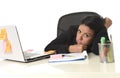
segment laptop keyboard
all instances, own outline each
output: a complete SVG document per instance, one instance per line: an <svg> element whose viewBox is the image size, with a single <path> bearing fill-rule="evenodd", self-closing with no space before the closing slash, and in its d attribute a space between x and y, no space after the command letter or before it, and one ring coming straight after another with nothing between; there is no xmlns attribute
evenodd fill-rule
<svg viewBox="0 0 120 78"><path fill-rule="evenodd" d="M25 57L28 57L36 55L35 53L30 53L24 52Z"/></svg>
<svg viewBox="0 0 120 78"><path fill-rule="evenodd" d="M36 53L32 53L24 52L25 58L32 58L42 56L46 54L41 53L43 54L38 53L40 54Z"/></svg>
<svg viewBox="0 0 120 78"><path fill-rule="evenodd" d="M50 55L48 55L43 53L39 54L41 53L37 54L39 53L32 53L24 52L25 59L28 60L25 62L30 62L40 60L48 58L50 58Z"/></svg>

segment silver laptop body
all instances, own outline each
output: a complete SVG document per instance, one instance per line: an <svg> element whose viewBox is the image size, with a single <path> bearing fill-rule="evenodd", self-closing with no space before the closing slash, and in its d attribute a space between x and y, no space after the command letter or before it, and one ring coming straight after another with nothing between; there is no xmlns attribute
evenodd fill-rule
<svg viewBox="0 0 120 78"><path fill-rule="evenodd" d="M0 26L0 58L7 59L7 60L11 60L23 62L30 62L43 59L51 57L49 56L51 55L46 55L46 54L39 52L41 53L37 52L36 54L32 53L23 52L23 51L20 40L16 26Z"/></svg>

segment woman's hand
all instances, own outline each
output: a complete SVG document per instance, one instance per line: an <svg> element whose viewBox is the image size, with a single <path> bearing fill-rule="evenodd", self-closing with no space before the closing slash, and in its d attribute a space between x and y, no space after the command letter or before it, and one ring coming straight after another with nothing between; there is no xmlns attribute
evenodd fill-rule
<svg viewBox="0 0 120 78"><path fill-rule="evenodd" d="M75 44L77 45L70 45L68 50L70 51L68 52L83 52L83 50L84 50L88 47L86 46L81 45Z"/></svg>
<svg viewBox="0 0 120 78"><path fill-rule="evenodd" d="M50 50L43 53L47 54L55 54L56 51L54 50Z"/></svg>

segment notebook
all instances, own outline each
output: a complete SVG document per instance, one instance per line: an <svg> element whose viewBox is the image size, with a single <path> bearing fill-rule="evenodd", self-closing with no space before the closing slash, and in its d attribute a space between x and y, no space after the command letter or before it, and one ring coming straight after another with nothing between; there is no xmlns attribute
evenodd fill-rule
<svg viewBox="0 0 120 78"><path fill-rule="evenodd" d="M48 54L44 54L44 52L34 52L36 53L23 52L23 51L20 40L19 35L17 29L17 27L15 26L0 26L0 58L10 60L24 62L30 62L38 60L42 60L43 59L48 58L51 56Z"/></svg>
<svg viewBox="0 0 120 78"><path fill-rule="evenodd" d="M86 51L81 52L83 53L76 53L62 54L58 54L50 55L49 63L63 62L69 62L76 61L85 60L88 56Z"/></svg>

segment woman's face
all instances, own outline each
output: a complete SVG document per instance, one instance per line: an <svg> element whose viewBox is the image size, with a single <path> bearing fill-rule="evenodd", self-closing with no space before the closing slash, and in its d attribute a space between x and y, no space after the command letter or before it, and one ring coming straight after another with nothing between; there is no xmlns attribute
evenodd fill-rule
<svg viewBox="0 0 120 78"><path fill-rule="evenodd" d="M90 43L92 40L94 36L94 31L87 26L83 24L81 24L78 29L76 37L76 41L78 45L81 44L79 45L87 46L89 43L90 45Z"/></svg>

